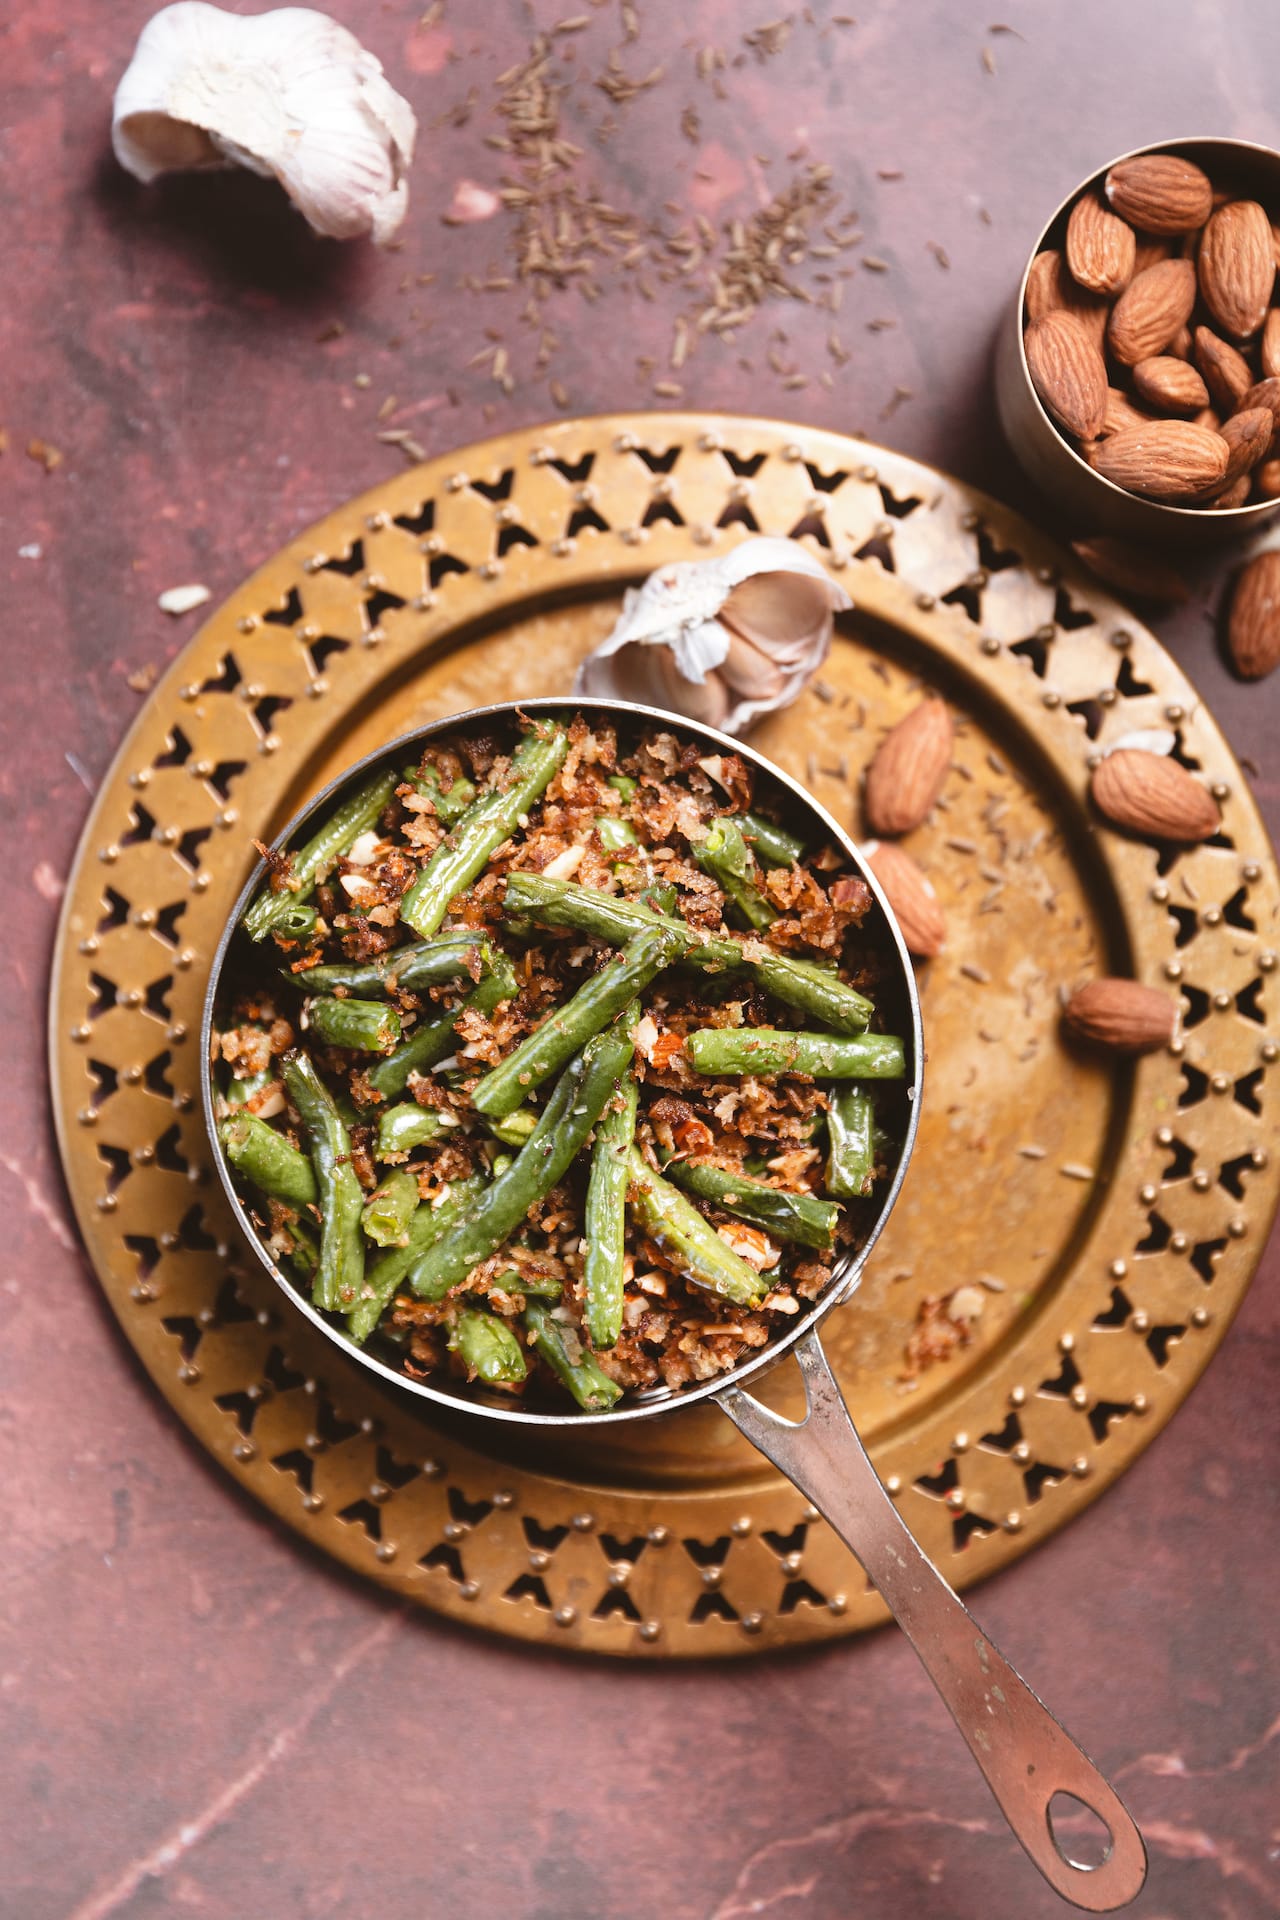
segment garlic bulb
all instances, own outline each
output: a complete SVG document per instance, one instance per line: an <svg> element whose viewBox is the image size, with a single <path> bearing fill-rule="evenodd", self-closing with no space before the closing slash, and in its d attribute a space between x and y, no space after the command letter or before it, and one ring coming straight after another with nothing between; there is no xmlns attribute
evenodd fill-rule
<svg viewBox="0 0 1280 1920"><path fill-rule="evenodd" d="M114 95L112 145L119 163L145 183L168 171L239 166L278 179L317 233L344 239L370 233L379 244L395 234L407 212L408 190L404 175L413 153L417 122L409 105L386 81L380 63L343 26L317 10L290 7L254 16L236 16L201 0L179 0L150 19Z"/></svg>
<svg viewBox="0 0 1280 1920"><path fill-rule="evenodd" d="M723 556L705 561L676 562L658 569L637 589L628 590L617 626L580 666L574 690L583 694L626 699L664 707L736 734L759 715L790 705L829 653L834 612L850 608L851 600L803 546L781 537L746 539Z"/></svg>

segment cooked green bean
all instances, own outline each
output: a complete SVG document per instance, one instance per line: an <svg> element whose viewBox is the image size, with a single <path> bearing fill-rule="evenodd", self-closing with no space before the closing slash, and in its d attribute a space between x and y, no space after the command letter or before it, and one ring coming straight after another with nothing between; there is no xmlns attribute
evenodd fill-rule
<svg viewBox="0 0 1280 1920"><path fill-rule="evenodd" d="M282 1135L264 1121L248 1113L238 1113L220 1123L219 1133L227 1157L239 1173L263 1193L297 1209L314 1203L317 1198L316 1180L310 1161Z"/></svg>
<svg viewBox="0 0 1280 1920"><path fill-rule="evenodd" d="M278 911L272 922L270 930L279 941L294 943L310 941L320 921L320 914L313 904L282 894L275 897L288 903Z"/></svg>
<svg viewBox="0 0 1280 1920"><path fill-rule="evenodd" d="M774 822L752 811L748 810L737 816L742 831L759 860L767 867L794 865L802 859L806 850L803 842Z"/></svg>
<svg viewBox="0 0 1280 1920"><path fill-rule="evenodd" d="M695 861L722 889L745 923L758 931L767 929L779 915L761 893L754 857L736 820L727 817L713 820L704 839L692 845Z"/></svg>
<svg viewBox="0 0 1280 1920"><path fill-rule="evenodd" d="M840 1198L864 1197L873 1191L876 1155L874 1139L874 1106L870 1095L857 1085L832 1091L827 1118L829 1149L825 1183L827 1191Z"/></svg>
<svg viewBox="0 0 1280 1920"><path fill-rule="evenodd" d="M472 1009L487 1016L504 1002L515 997L520 987L513 968L504 953L496 952L492 968L455 1008L419 1022L406 1040L391 1053L368 1068L365 1077L371 1090L385 1099L402 1094L412 1074L424 1074L455 1050L457 1039L455 1024L462 1012Z"/></svg>
<svg viewBox="0 0 1280 1920"><path fill-rule="evenodd" d="M450 1350L458 1353L467 1368L468 1378L495 1385L515 1383L527 1378L528 1368L522 1346L507 1321L476 1308L467 1307L460 1310L451 1329L448 1342Z"/></svg>
<svg viewBox="0 0 1280 1920"><path fill-rule="evenodd" d="M291 983L313 994L329 994L339 990L349 995L367 997L385 996L394 989L416 993L475 976L474 969L489 970L494 962L494 949L483 936L466 929L441 933L431 939L400 946L368 963L321 965L298 975L286 975Z"/></svg>
<svg viewBox="0 0 1280 1920"><path fill-rule="evenodd" d="M568 754L568 733L554 722L538 723L512 756L508 785L486 792L460 817L401 899L401 919L424 939L437 930L447 914L450 902L478 877L492 854L515 832L521 818L544 791Z"/></svg>
<svg viewBox="0 0 1280 1920"><path fill-rule="evenodd" d="M639 1010L632 1004L610 1026L594 1036L562 1072L534 1130L512 1166L489 1186L470 1214L416 1263L409 1277L409 1285L424 1299L441 1299L514 1232L534 1205L562 1178L626 1072L633 1054L631 1034Z"/></svg>
<svg viewBox="0 0 1280 1920"><path fill-rule="evenodd" d="M515 1267L497 1277L495 1284L508 1294L522 1295L527 1298L559 1298L565 1289L563 1279L553 1275L528 1275Z"/></svg>
<svg viewBox="0 0 1280 1920"><path fill-rule="evenodd" d="M697 936L682 963L707 971L748 972L776 998L842 1032L861 1033L874 1010L873 1002L842 981L833 970L768 948L761 940ZM548 880L545 876L519 871L509 874L503 907L513 918L528 917L542 924L583 932L613 945L626 945L641 928L657 924L684 927L683 921L653 912L639 901L595 892L571 882Z"/></svg>
<svg viewBox="0 0 1280 1920"><path fill-rule="evenodd" d="M243 927L253 941L260 941L280 926L297 924L290 917L291 911L312 892L319 878L346 852L363 831L374 825L394 794L398 776L382 771L371 776L352 795L337 806L323 827L291 859L287 885L276 891L269 886L258 894L243 916Z"/></svg>
<svg viewBox="0 0 1280 1920"><path fill-rule="evenodd" d="M627 1075L617 1100L608 1106L596 1126L584 1213L583 1277L585 1322L592 1345L598 1349L614 1347L621 1333L624 1285L625 1214L629 1172L628 1157L634 1141L639 1089L634 1075Z"/></svg>
<svg viewBox="0 0 1280 1920"><path fill-rule="evenodd" d="M269 1067L249 1076L234 1079L229 1083L224 1097L228 1107L241 1108L246 1107L255 1095L265 1091L279 1078L273 1068Z"/></svg>
<svg viewBox="0 0 1280 1920"><path fill-rule="evenodd" d="M663 970L688 949L689 934L656 926L638 935L622 952L609 960L560 1008L548 1015L516 1048L482 1078L472 1093L472 1105L478 1113L500 1117L514 1111L532 1091L554 1074Z"/></svg>
<svg viewBox="0 0 1280 1920"><path fill-rule="evenodd" d="M582 1409L589 1412L608 1411L621 1396L622 1388L603 1371L585 1348L572 1325L555 1319L555 1310L538 1301L530 1301L524 1311L524 1322L533 1335L539 1355Z"/></svg>
<svg viewBox="0 0 1280 1920"><path fill-rule="evenodd" d="M386 1250L366 1268L360 1295L347 1320L347 1334L358 1345L369 1338L410 1269L432 1243L445 1235L473 1207L485 1189L484 1179L476 1176L452 1183L445 1198L437 1205L421 1203L410 1219L407 1245Z"/></svg>
<svg viewBox="0 0 1280 1920"><path fill-rule="evenodd" d="M624 803L628 803L634 796L638 789L638 782L630 776L619 774L615 774L608 777L606 784L620 794Z"/></svg>
<svg viewBox="0 0 1280 1920"><path fill-rule="evenodd" d="M362 1217L363 1230L368 1238L380 1247L408 1245L408 1226L420 1202L417 1175L406 1169L398 1169L386 1174L365 1204Z"/></svg>
<svg viewBox="0 0 1280 1920"><path fill-rule="evenodd" d="M834 1246L839 1207L810 1193L784 1190L710 1165L671 1160L664 1169L666 1176L684 1189L761 1228L776 1237L828 1253Z"/></svg>
<svg viewBox="0 0 1280 1920"><path fill-rule="evenodd" d="M679 1190L652 1170L637 1147L632 1146L628 1158L630 1204L643 1226L686 1281L741 1306L757 1307L771 1289L771 1276L760 1274L740 1257Z"/></svg>
<svg viewBox="0 0 1280 1920"><path fill-rule="evenodd" d="M536 1128L539 1116L535 1109L528 1107L519 1107L508 1114L500 1116L485 1116L486 1129L497 1139L508 1146L522 1147Z"/></svg>
<svg viewBox="0 0 1280 1920"><path fill-rule="evenodd" d="M595 831L605 852L615 852L638 845L638 837L629 822L616 816L602 814L594 821Z"/></svg>
<svg viewBox="0 0 1280 1920"><path fill-rule="evenodd" d="M394 1155L405 1155L417 1146L431 1140L452 1123L444 1118L437 1109L419 1106L414 1102L406 1102L384 1110L379 1114L376 1153L378 1158L385 1160Z"/></svg>
<svg viewBox="0 0 1280 1920"><path fill-rule="evenodd" d="M296 1215L292 1215L280 1230L289 1241L282 1256L303 1281L309 1283L313 1280L319 1257L319 1241L308 1224Z"/></svg>
<svg viewBox="0 0 1280 1920"><path fill-rule="evenodd" d="M686 1054L697 1071L710 1075L750 1074L767 1076L795 1072L828 1079L901 1078L905 1076L905 1047L900 1037L865 1033L854 1035L803 1033L764 1028L701 1029L686 1040Z"/></svg>
<svg viewBox="0 0 1280 1920"><path fill-rule="evenodd" d="M321 1044L359 1051L387 1053L401 1040L401 1024L398 1012L384 1001L320 995L308 1003L304 1019L305 1026Z"/></svg>
<svg viewBox="0 0 1280 1920"><path fill-rule="evenodd" d="M320 1254L313 1287L313 1304L330 1311L349 1309L358 1298L364 1271L364 1245L361 1229L363 1193L351 1162L351 1140L334 1100L306 1053L294 1049L283 1058L283 1075L288 1096L307 1128L322 1220Z"/></svg>
<svg viewBox="0 0 1280 1920"><path fill-rule="evenodd" d="M476 790L472 782L459 772L448 788L443 787L438 768L429 763L425 767L407 769L403 776L404 781L413 786L417 792L431 799L437 816L447 827L451 827L473 803L476 797Z"/></svg>

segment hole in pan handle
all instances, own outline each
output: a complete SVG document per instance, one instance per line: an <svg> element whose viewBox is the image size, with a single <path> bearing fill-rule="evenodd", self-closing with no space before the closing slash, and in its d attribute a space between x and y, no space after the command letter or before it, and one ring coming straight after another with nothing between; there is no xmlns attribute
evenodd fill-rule
<svg viewBox="0 0 1280 1920"><path fill-rule="evenodd" d="M1084 1911L1107 1912L1130 1903L1143 1887L1148 1862L1139 1830L1115 1791L986 1636L915 1540L886 1493L854 1427L815 1331L795 1348L805 1385L808 1412L802 1423L775 1415L741 1388L728 1387L715 1398L744 1435L810 1499L854 1553L911 1642L969 1746L1015 1836L1055 1892ZM1084 1865L1070 1858L1054 1831L1051 1804L1059 1793L1070 1796L1101 1821L1110 1839L1096 1865Z"/></svg>

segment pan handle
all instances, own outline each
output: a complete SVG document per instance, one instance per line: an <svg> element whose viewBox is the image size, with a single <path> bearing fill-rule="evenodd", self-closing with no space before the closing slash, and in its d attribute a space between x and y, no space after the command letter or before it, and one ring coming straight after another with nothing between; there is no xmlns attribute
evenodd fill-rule
<svg viewBox="0 0 1280 1920"><path fill-rule="evenodd" d="M794 1482L850 1547L911 1642L969 1746L1015 1836L1053 1889L1076 1906L1092 1912L1108 1912L1131 1902L1143 1887L1148 1862L1139 1830L1114 1790L978 1626L913 1537L880 1481L855 1429L815 1331L794 1349L805 1384L808 1414L802 1423L781 1418L740 1388L728 1387L716 1398L744 1435ZM1054 1829L1050 1804L1060 1792L1081 1803L1102 1821L1109 1835L1105 1856L1096 1867L1070 1859Z"/></svg>

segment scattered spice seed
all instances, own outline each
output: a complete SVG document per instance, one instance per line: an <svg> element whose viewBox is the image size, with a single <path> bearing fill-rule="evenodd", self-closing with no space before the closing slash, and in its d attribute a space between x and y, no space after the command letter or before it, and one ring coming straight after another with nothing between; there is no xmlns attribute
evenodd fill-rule
<svg viewBox="0 0 1280 1920"><path fill-rule="evenodd" d="M913 397L913 389L900 385L894 388L894 392L886 406L881 411L879 418L886 421L896 412L899 406Z"/></svg>
<svg viewBox="0 0 1280 1920"><path fill-rule="evenodd" d="M149 662L126 676L126 685L138 695L148 694L157 682L159 670L153 662Z"/></svg>
<svg viewBox="0 0 1280 1920"><path fill-rule="evenodd" d="M879 317L866 322L866 331L873 333L877 333L895 328L897 323L893 318Z"/></svg>
<svg viewBox="0 0 1280 1920"><path fill-rule="evenodd" d="M347 330L345 324L337 318L329 320L316 336L317 342L324 343L344 336Z"/></svg>
<svg viewBox="0 0 1280 1920"><path fill-rule="evenodd" d="M988 75L994 76L997 71L993 50L989 47L983 47L981 61L983 68Z"/></svg>
<svg viewBox="0 0 1280 1920"><path fill-rule="evenodd" d="M958 970L965 977L978 984L988 984L991 979L990 973L979 965L970 962L966 962L961 964Z"/></svg>
<svg viewBox="0 0 1280 1920"><path fill-rule="evenodd" d="M1043 1147L1035 1144L1020 1146L1017 1150L1020 1156L1033 1160L1043 1160L1047 1155L1047 1150Z"/></svg>
<svg viewBox="0 0 1280 1920"><path fill-rule="evenodd" d="M1066 1163L1061 1165L1059 1171L1064 1176L1078 1181L1092 1182L1096 1177L1096 1170L1074 1163Z"/></svg>
<svg viewBox="0 0 1280 1920"><path fill-rule="evenodd" d="M945 248L938 243L930 241L927 245L928 249L934 256L939 267L944 270L949 270L951 264L949 256Z"/></svg>
<svg viewBox="0 0 1280 1920"><path fill-rule="evenodd" d="M26 450L27 456L42 466L46 474L54 472L62 463L64 456L60 449L42 439L34 438L27 442Z"/></svg>
<svg viewBox="0 0 1280 1920"><path fill-rule="evenodd" d="M878 168L877 177L883 181L898 181L904 177L902 170L897 168Z"/></svg>
<svg viewBox="0 0 1280 1920"><path fill-rule="evenodd" d="M944 845L954 851L966 854L975 854L979 851L977 843L970 839L961 837L952 837L945 840Z"/></svg>
<svg viewBox="0 0 1280 1920"><path fill-rule="evenodd" d="M684 390L681 383L666 380L653 382L652 390L657 397L676 399L683 397Z"/></svg>
<svg viewBox="0 0 1280 1920"><path fill-rule="evenodd" d="M861 264L866 270L878 273L883 273L889 270L889 263L878 256L868 255L862 255Z"/></svg>
<svg viewBox="0 0 1280 1920"><path fill-rule="evenodd" d="M742 36L744 44L753 51L760 62L782 51L790 35L793 17L787 16L749 31Z"/></svg>

